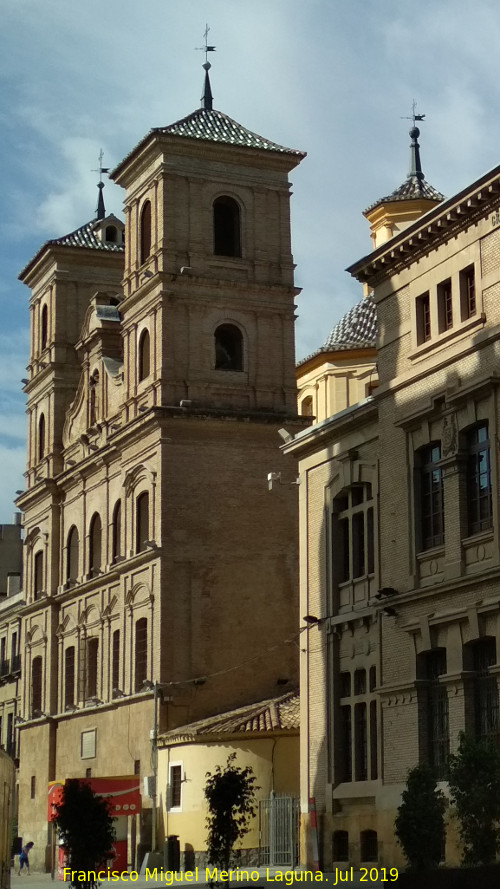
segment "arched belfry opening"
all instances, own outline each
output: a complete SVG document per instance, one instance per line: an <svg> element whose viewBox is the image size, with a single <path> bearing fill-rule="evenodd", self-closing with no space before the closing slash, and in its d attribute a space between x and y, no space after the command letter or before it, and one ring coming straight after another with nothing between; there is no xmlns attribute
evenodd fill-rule
<svg viewBox="0 0 500 889"><path fill-rule="evenodd" d="M240 211L239 205L234 199L229 196L221 196L216 199L213 204L214 251L214 255L241 257Z"/></svg>
<svg viewBox="0 0 500 889"><path fill-rule="evenodd" d="M219 326L215 331L214 337L215 343L215 370L239 371L243 371L243 335L239 328L232 324L226 323Z"/></svg>

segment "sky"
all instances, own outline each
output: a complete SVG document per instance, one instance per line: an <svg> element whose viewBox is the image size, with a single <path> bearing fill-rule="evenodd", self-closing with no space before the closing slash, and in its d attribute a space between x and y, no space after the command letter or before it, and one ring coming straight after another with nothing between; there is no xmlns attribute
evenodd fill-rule
<svg viewBox="0 0 500 889"><path fill-rule="evenodd" d="M344 269L371 250L368 224L361 211L404 181L408 170L410 113L415 99L417 114L425 114L420 140L423 170L428 181L448 198L500 163L500 94L499 81L500 9L496 0L418 0L184 0L127 0L106 4L98 0L0 0L0 523L12 521L14 492L24 489L25 439L25 402L21 385L29 355L29 291L16 277L46 240L64 235L93 218L96 207L99 151L104 150L104 166L113 168L151 128L168 125L200 107L204 54L194 49L203 45L206 22L210 28L208 42L217 48L210 56L214 107L265 138L308 153L292 175L292 241L299 295L296 335L298 361L318 348L326 339L332 327L361 296L360 286ZM123 191L110 181L105 188L106 210L122 217Z"/></svg>

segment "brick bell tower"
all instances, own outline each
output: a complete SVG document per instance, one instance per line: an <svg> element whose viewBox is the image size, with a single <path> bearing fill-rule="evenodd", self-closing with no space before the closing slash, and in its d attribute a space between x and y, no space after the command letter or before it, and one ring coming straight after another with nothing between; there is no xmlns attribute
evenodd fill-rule
<svg viewBox="0 0 500 889"><path fill-rule="evenodd" d="M46 795L31 796L33 787L91 772L92 777L150 773L153 694L143 682L168 684L171 689L157 709L160 730L275 695L279 686L297 683L298 569L298 520L296 488L285 484L268 493L267 474L281 472L284 482L296 481L296 461L279 453L279 428L300 429L307 421L297 416L294 340L294 267L290 241L290 172L305 155L266 140L213 108L208 61L201 107L181 121L151 130L110 175L126 191L124 245L119 220L104 218L92 223L92 243L87 242L86 226L56 244L62 260L77 264L78 287L71 289L54 277L46 344L60 335L69 357L50 375L48 366L35 371L46 388L30 383L30 406L58 404L58 415L41 431L38 416L28 469L28 490L18 503L25 510L28 603L23 618L25 661L19 819L35 839L38 861L53 854L46 819ZM44 337L43 300L52 272L48 265L35 279L35 258L22 278L35 292L35 342ZM143 812L134 829L137 842L147 842L151 824ZM50 368L62 351L40 354Z"/></svg>

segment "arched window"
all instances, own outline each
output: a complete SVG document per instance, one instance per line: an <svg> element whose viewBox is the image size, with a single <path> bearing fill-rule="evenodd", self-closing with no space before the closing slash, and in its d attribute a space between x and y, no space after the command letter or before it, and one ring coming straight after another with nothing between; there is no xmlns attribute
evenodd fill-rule
<svg viewBox="0 0 500 889"><path fill-rule="evenodd" d="M112 535L112 561L115 562L121 555L122 519L122 514L121 499L116 504L113 512Z"/></svg>
<svg viewBox="0 0 500 889"><path fill-rule="evenodd" d="M215 331L214 337L215 341L215 369L219 370L238 371L243 371L243 337L239 328L232 324L221 324Z"/></svg>
<svg viewBox="0 0 500 889"><path fill-rule="evenodd" d="M75 703L75 646L70 646L65 651L65 664L64 687L64 703L65 709L72 708Z"/></svg>
<svg viewBox="0 0 500 889"><path fill-rule="evenodd" d="M136 622L135 629L135 692L142 690L144 682L147 678L147 642L148 644L147 622L147 618L141 618Z"/></svg>
<svg viewBox="0 0 500 889"><path fill-rule="evenodd" d="M79 537L77 528L73 525L69 532L67 540L67 560L66 581L70 584L75 583L79 572Z"/></svg>
<svg viewBox="0 0 500 889"><path fill-rule="evenodd" d="M98 513L95 513L91 520L89 532L89 571L91 576L95 576L99 573L101 566L102 525L100 517Z"/></svg>
<svg viewBox="0 0 500 889"><path fill-rule="evenodd" d="M40 335L40 341L41 351L45 350L47 346L48 334L48 311L46 303L42 308L41 314L40 327L41 334Z"/></svg>
<svg viewBox="0 0 500 889"><path fill-rule="evenodd" d="M313 400L312 396L307 396L302 400L301 407L301 415L306 416L313 416Z"/></svg>
<svg viewBox="0 0 500 889"><path fill-rule="evenodd" d="M112 693L115 693L120 687L120 629L113 631L112 640Z"/></svg>
<svg viewBox="0 0 500 889"><path fill-rule="evenodd" d="M90 698L97 697L98 691L98 664L99 642L97 637L87 638L86 651L87 656L86 661L86 692L85 697Z"/></svg>
<svg viewBox="0 0 500 889"><path fill-rule="evenodd" d="M140 219L140 263L142 264L147 260L151 253L151 204L149 200L143 204Z"/></svg>
<svg viewBox="0 0 500 889"><path fill-rule="evenodd" d="M143 330L139 338L138 357L138 377L140 382L148 377L150 373L150 336L148 330Z"/></svg>
<svg viewBox="0 0 500 889"><path fill-rule="evenodd" d="M40 461L44 458L45 454L46 446L46 433L45 418L43 412L39 418L38 429L38 460Z"/></svg>
<svg viewBox="0 0 500 889"><path fill-rule="evenodd" d="M44 589L43 566L43 551L38 551L34 557L33 582L34 598L37 599Z"/></svg>
<svg viewBox="0 0 500 889"><path fill-rule="evenodd" d="M38 656L33 659L32 664L31 678L32 680L32 698L31 715L33 719L41 715L42 711L42 656Z"/></svg>
<svg viewBox="0 0 500 889"><path fill-rule="evenodd" d="M146 543L149 539L149 496L148 492L143 492L138 497L136 503L136 553L146 551Z"/></svg>
<svg viewBox="0 0 500 889"><path fill-rule="evenodd" d="M240 208L236 201L232 198L228 196L221 196L214 201L213 208L214 250L214 255L241 257L240 216Z"/></svg>
<svg viewBox="0 0 500 889"><path fill-rule="evenodd" d="M378 859L378 839L377 832L372 830L363 830L360 835L360 856L362 862L376 862Z"/></svg>

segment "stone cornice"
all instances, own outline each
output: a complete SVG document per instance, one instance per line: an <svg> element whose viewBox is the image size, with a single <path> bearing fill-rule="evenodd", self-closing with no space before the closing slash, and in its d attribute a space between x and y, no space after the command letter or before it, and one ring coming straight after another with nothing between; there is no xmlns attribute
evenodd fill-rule
<svg viewBox="0 0 500 889"><path fill-rule="evenodd" d="M398 273L412 264L427 253L469 227L500 205L500 165L464 190L427 213L400 234L347 268L348 272L358 280L373 287L388 277Z"/></svg>

